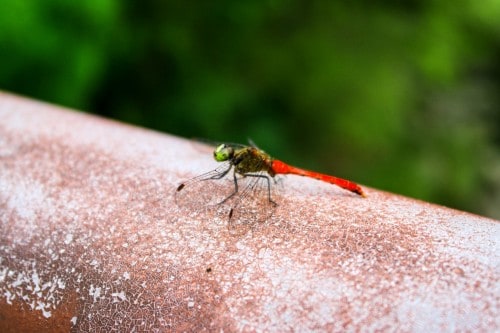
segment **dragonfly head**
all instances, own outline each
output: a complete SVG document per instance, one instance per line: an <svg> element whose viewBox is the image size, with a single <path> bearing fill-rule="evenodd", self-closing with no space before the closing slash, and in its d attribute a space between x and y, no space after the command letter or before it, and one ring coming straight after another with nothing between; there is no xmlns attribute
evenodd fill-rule
<svg viewBox="0 0 500 333"><path fill-rule="evenodd" d="M233 157L234 153L234 148L225 144L220 144L222 145L217 146L215 150L214 151L214 158L217 162L221 162L229 160Z"/></svg>

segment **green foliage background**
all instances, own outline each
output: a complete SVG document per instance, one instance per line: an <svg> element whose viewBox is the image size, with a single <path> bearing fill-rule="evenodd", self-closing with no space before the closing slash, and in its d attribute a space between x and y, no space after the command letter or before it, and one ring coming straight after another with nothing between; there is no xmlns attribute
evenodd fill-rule
<svg viewBox="0 0 500 333"><path fill-rule="evenodd" d="M61 0L4 0L0 14L0 89L25 95L187 137L202 137L219 141L245 142L249 137L271 154L296 165L352 179L360 183L500 219L500 0L384 1L359 1L354 4L338 1L279 0L259 1L134 1L100 0L73 1Z"/></svg>

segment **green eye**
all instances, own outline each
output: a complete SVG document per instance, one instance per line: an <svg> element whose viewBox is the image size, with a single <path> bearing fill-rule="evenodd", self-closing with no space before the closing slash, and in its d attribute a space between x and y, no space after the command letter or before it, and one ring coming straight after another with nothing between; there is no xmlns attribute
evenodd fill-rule
<svg viewBox="0 0 500 333"><path fill-rule="evenodd" d="M214 159L219 162L227 161L228 160L233 156L234 150L233 148L224 144L220 144L214 151Z"/></svg>

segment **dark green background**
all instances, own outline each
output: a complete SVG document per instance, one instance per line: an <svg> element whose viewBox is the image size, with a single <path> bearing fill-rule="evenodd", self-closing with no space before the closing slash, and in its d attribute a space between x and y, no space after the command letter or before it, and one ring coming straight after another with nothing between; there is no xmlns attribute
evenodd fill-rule
<svg viewBox="0 0 500 333"><path fill-rule="evenodd" d="M187 137L201 137L218 141L245 142L249 137L271 154L293 164L351 179L364 184L500 219L500 0L396 1L358 1L354 4L340 1L135 1L101 0L72 1L62 0L3 0L0 15L0 89L17 93Z"/></svg>

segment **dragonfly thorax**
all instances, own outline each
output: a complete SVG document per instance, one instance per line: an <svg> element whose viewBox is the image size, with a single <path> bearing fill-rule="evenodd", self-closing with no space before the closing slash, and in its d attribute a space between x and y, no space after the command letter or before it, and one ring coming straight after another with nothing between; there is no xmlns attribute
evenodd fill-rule
<svg viewBox="0 0 500 333"><path fill-rule="evenodd" d="M257 148L253 147L246 147L244 148L238 149L234 152L234 156L231 160L231 162L234 166L237 173L244 175L251 173L255 173L263 171L274 177L275 175L271 167L272 160L271 160L270 156L265 153Z"/></svg>

